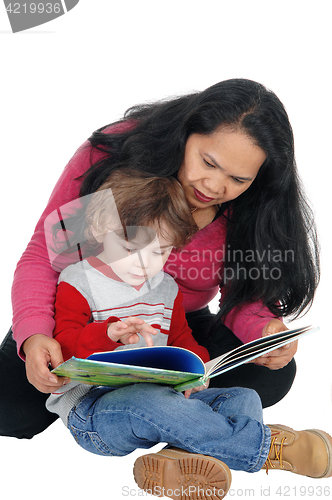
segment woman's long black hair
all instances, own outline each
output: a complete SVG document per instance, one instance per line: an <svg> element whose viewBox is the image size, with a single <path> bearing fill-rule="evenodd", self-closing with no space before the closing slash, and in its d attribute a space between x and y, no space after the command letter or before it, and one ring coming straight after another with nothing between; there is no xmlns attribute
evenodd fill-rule
<svg viewBox="0 0 332 500"><path fill-rule="evenodd" d="M159 176L176 175L182 163L187 139L193 133L210 134L223 124L248 135L265 151L267 157L251 187L227 206L221 206L220 213L228 219L227 239L225 248L224 275L221 284L223 297L217 319L222 318L235 306L248 302L261 300L277 316L297 316L311 305L319 279L319 259L317 238L311 210L306 200L298 175L295 161L293 134L285 108L275 94L257 82L244 79L234 79L221 82L203 91L165 101L133 107L126 112L122 121L129 124L128 131L117 133L104 131L107 126L93 133L89 140L92 145L105 153L103 159L94 164L84 176L80 196L94 192L107 178L111 170L121 163Z"/></svg>

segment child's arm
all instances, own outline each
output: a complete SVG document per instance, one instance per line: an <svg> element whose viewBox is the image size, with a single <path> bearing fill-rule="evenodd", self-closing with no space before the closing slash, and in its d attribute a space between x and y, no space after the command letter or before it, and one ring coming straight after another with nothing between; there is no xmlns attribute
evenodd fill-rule
<svg viewBox="0 0 332 500"><path fill-rule="evenodd" d="M69 284L63 281L58 285L55 306L55 323L54 338L61 344L64 360L66 360L73 356L81 358L85 358L95 352L111 351L124 344L133 344L139 341L138 333L145 338L147 345L154 345L151 336L157 333L154 328L146 323L141 318L130 317L123 321L116 317L112 316L102 322L91 322L91 311L88 302L76 288Z"/></svg>
<svg viewBox="0 0 332 500"><path fill-rule="evenodd" d="M168 339L168 345L171 345L185 348L197 354L205 362L209 361L210 359L207 349L204 347L199 345L192 335L191 329L190 329L185 316L185 311L182 303L183 299L180 289L174 303Z"/></svg>
<svg viewBox="0 0 332 500"><path fill-rule="evenodd" d="M84 358L97 351L110 351L121 345L108 337L107 332L110 321L118 321L118 318L110 318L103 322L97 323L91 321L91 311L88 302L78 290L74 287L65 282L61 282L58 286L55 304L55 327L53 337L61 344L64 360L66 360L73 356Z"/></svg>
<svg viewBox="0 0 332 500"><path fill-rule="evenodd" d="M191 329L190 329L185 316L185 311L182 302L183 298L180 289L174 303L173 312L171 320L171 325L168 340L168 345L172 345L185 348L197 354L205 362L209 361L210 358L207 349L199 345L192 335ZM184 394L185 398L189 398L192 392L197 392L206 389L210 383L205 384L185 391Z"/></svg>

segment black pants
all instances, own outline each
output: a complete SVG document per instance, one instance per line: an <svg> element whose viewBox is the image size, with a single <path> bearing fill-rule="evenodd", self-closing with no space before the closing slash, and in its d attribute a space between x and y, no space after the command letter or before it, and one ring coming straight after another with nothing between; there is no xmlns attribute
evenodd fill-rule
<svg viewBox="0 0 332 500"><path fill-rule="evenodd" d="M35 389L28 381L26 377L24 362L17 356L16 345L10 330L0 347L0 435L21 438L30 438L43 431L57 419L56 415L47 411L44 404L49 394L44 394ZM296 369L294 359L287 366L282 369L274 371L251 364L244 365L210 380L210 387L224 387L241 386L255 389L260 396L264 407L270 406L281 400L289 390L294 380ZM207 329L212 318L208 308L187 315L189 325L198 342L208 348L211 359L238 346L240 342L231 331L222 324L214 331L212 339L207 339L204 333Z"/></svg>
<svg viewBox="0 0 332 500"><path fill-rule="evenodd" d="M49 395L41 393L30 384L27 379L25 369L25 363L18 357L16 349L16 343L12 337L11 329L0 346L0 435L21 438L30 438L46 429L52 423L58 418L57 415L48 412L45 407L45 402Z"/></svg>

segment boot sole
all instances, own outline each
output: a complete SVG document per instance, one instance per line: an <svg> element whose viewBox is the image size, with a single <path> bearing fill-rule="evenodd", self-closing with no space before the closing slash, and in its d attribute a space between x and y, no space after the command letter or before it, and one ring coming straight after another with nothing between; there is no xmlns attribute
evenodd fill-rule
<svg viewBox="0 0 332 500"><path fill-rule="evenodd" d="M167 454L172 456L156 454L143 455L137 459L134 465L134 477L136 482L141 489L157 496L166 496L175 500L220 500L224 498L230 488L231 480L231 473L227 465L220 461L207 456L197 454L191 454L185 455L171 450L167 450Z"/></svg>

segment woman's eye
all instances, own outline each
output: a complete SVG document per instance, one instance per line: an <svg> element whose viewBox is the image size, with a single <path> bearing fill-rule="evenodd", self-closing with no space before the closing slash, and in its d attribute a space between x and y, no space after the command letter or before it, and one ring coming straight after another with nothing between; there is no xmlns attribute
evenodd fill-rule
<svg viewBox="0 0 332 500"><path fill-rule="evenodd" d="M233 177L234 182L238 183L239 184L243 184L244 180L243 182L242 180L235 177Z"/></svg>
<svg viewBox="0 0 332 500"><path fill-rule="evenodd" d="M209 163L205 158L204 160L205 164L209 167L212 168L216 168L213 164Z"/></svg>

